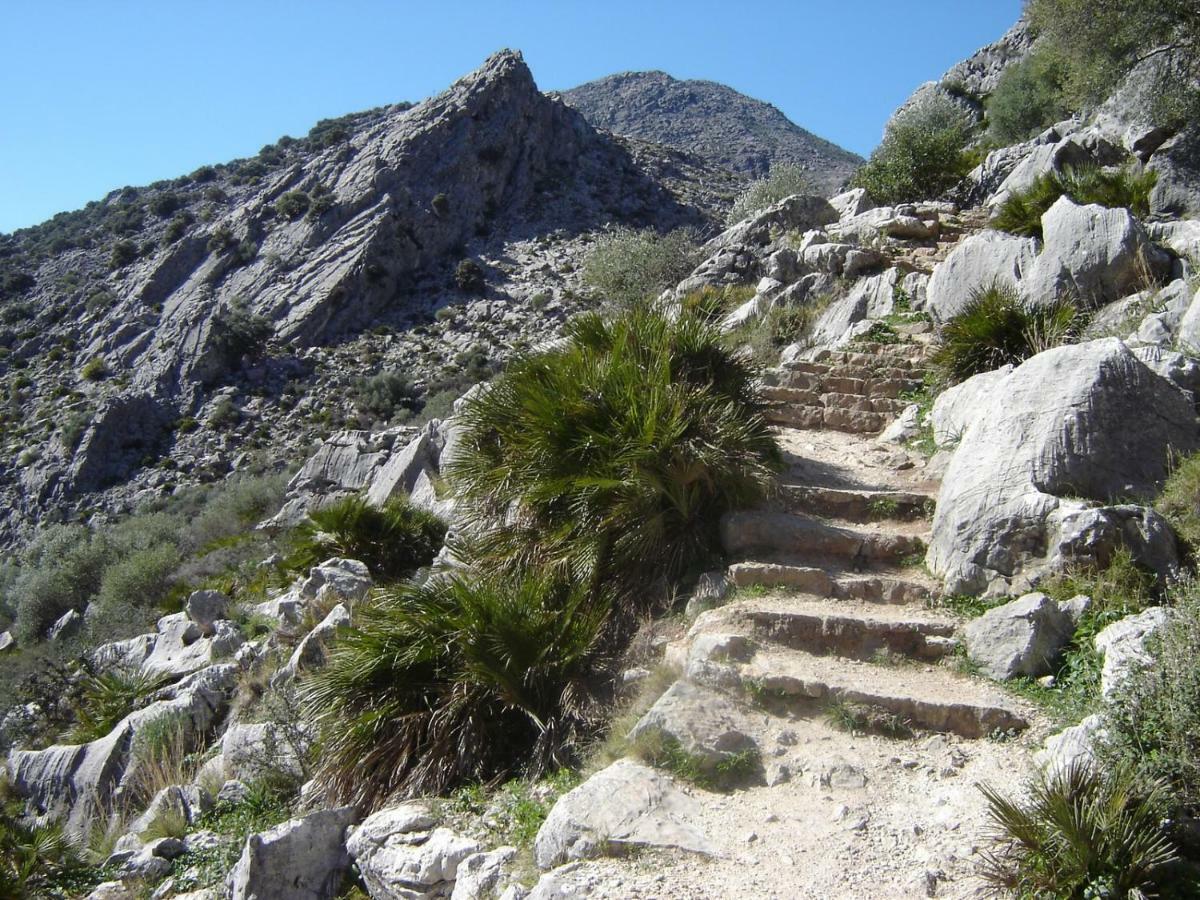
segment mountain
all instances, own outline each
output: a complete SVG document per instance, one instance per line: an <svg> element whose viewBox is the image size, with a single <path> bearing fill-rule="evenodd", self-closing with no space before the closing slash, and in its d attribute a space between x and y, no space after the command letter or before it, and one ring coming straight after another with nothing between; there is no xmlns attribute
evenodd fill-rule
<svg viewBox="0 0 1200 900"><path fill-rule="evenodd" d="M76 518L96 510L95 491L109 491L101 508L118 511L146 490L164 493L185 482L215 478L250 453L281 463L301 458L334 427L356 424L355 385L364 377L395 372L420 396L494 366L533 336L546 337L578 303L576 262L595 232L612 224L666 228L714 223L737 188L737 180L681 153L598 132L574 109L540 91L519 53L505 50L434 98L321 122L305 139L283 138L254 158L200 169L176 180L122 190L34 228L0 236L0 368L8 396L0 433L8 464L0 464L0 540L46 516Z"/></svg>
<svg viewBox="0 0 1200 900"><path fill-rule="evenodd" d="M749 177L761 177L775 164L783 162L797 164L811 171L814 182L827 194L836 191L862 162L862 158L797 126L775 107L742 94L722 84L700 80L678 80L660 71L620 73L584 84L561 94L567 103L580 111L592 125L618 134L654 142L696 154L709 163Z"/></svg>

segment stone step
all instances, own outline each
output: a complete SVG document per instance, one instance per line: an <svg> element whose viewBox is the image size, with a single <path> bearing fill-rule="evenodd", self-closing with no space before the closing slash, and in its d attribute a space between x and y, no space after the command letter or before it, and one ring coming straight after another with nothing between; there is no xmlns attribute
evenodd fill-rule
<svg viewBox="0 0 1200 900"><path fill-rule="evenodd" d="M931 517L935 504L935 498L927 494L905 491L858 489L859 490L786 483L779 486L788 512L823 516L853 522L870 522L886 520L914 520Z"/></svg>
<svg viewBox="0 0 1200 900"><path fill-rule="evenodd" d="M889 381L899 381L904 383L908 389L918 389L923 383L925 368L916 366L897 366L887 363L874 366L832 364L807 360L795 360L781 365L780 380L784 385L823 392L826 379L847 379L840 384L857 387L853 382L866 382L862 387L862 392L877 393L871 388L876 388ZM838 382L834 382L829 389L835 388Z"/></svg>
<svg viewBox="0 0 1200 900"><path fill-rule="evenodd" d="M908 406L907 401L885 396L869 396L864 394L828 392L818 394L812 391L794 387L768 386L761 389L762 396L770 405L810 405L855 412L872 412L897 414Z"/></svg>
<svg viewBox="0 0 1200 900"><path fill-rule="evenodd" d="M812 404L782 404L768 407L764 412L764 418L771 424L807 430L827 429L860 434L877 434L893 420L895 414L833 408Z"/></svg>
<svg viewBox="0 0 1200 900"><path fill-rule="evenodd" d="M752 559L738 562L728 566L727 574L730 584L739 587L786 588L817 596L843 600L857 600L870 603L889 604L923 603L935 594L936 586L923 580L919 577L900 572L853 573L812 566Z"/></svg>
<svg viewBox="0 0 1200 900"><path fill-rule="evenodd" d="M995 686L940 666L884 666L832 656L816 656L793 650L760 648L743 664L688 667L692 679L727 686L734 680L772 711L811 715L834 702L859 704L885 710L917 729L953 733L969 739L1027 729L1029 721L1024 709Z"/></svg>
<svg viewBox="0 0 1200 900"><path fill-rule="evenodd" d="M763 389L769 397L771 390L789 390L801 391L816 396L828 393L863 396L875 398L898 398L903 394L919 390L924 382L919 378L909 376L905 370L887 370L881 375L872 375L868 377L852 377L831 371L819 374L800 371L793 367L784 370L778 375L779 384ZM824 364L807 364L813 367L820 367Z"/></svg>
<svg viewBox="0 0 1200 900"><path fill-rule="evenodd" d="M904 666L882 666L830 656L815 656L790 650L761 650L739 671L743 683L765 701L798 712L836 702L857 703L891 712L912 727L928 731L949 732L965 738L982 738L998 732L1024 731L1029 722L1021 708L996 687L967 676L960 676L944 667Z"/></svg>
<svg viewBox="0 0 1200 900"><path fill-rule="evenodd" d="M916 555L924 556L926 543L919 536L880 530L857 529L834 525L806 516L774 511L753 510L731 513L723 517L720 526L722 544L725 552L736 558L763 556L786 556L790 562L808 563L819 561L857 570L900 563Z"/></svg>
<svg viewBox="0 0 1200 900"><path fill-rule="evenodd" d="M871 660L879 654L924 661L935 661L953 652L957 644L954 636L958 627L955 621L926 613L922 608L880 606L803 596L744 600L703 613L692 633L704 631L743 634L760 644L768 643L817 655L832 655L861 660Z"/></svg>

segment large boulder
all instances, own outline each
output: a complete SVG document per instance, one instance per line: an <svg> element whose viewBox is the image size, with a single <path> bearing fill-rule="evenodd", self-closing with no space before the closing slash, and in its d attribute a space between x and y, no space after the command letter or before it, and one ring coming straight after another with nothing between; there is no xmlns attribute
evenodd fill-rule
<svg viewBox="0 0 1200 900"><path fill-rule="evenodd" d="M1050 673L1073 634L1076 625L1070 613L1043 593L1032 593L992 609L967 624L963 630L968 657L990 677L999 680L1007 680L1020 676L1039 677Z"/></svg>
<svg viewBox="0 0 1200 900"><path fill-rule="evenodd" d="M142 665L142 672L149 676L177 678L208 667L220 660L232 656L245 640L232 622L222 620L211 623L206 637L204 628L189 618L187 612L165 616L159 620L153 649Z"/></svg>
<svg viewBox="0 0 1200 900"><path fill-rule="evenodd" d="M535 861L540 868L549 868L568 861L597 857L632 848L671 848L707 854L715 851L697 824L700 811L697 802L681 792L666 775L631 760L619 760L560 798L539 830L534 845Z"/></svg>
<svg viewBox="0 0 1200 900"><path fill-rule="evenodd" d="M1095 204L1079 205L1064 195L1042 217L1044 248L1033 266L1024 276L1020 286L1022 294L1033 304L1046 304L1058 298L1070 297L1092 307L1098 307L1124 297L1146 285L1147 277L1156 280L1164 278L1170 270L1171 258L1150 240L1144 229L1127 209L1106 207Z"/></svg>
<svg viewBox="0 0 1200 900"><path fill-rule="evenodd" d="M984 406L992 391L1012 372L1012 364L987 372L980 373L938 394L928 415L929 422L933 429L935 443L940 447L955 444L959 441L973 419Z"/></svg>
<svg viewBox="0 0 1200 900"><path fill-rule="evenodd" d="M1015 166L996 191L988 200L988 206L994 209L999 207L1014 193L1028 190L1038 178L1051 172L1060 173L1067 168L1085 165L1094 162L1090 153L1072 137L1053 143L1035 145L1030 153Z"/></svg>
<svg viewBox="0 0 1200 900"><path fill-rule="evenodd" d="M686 681L676 681L643 716L628 734L633 742L641 738L657 737L671 741L696 762L702 771L711 774L717 772L722 763L748 754L757 757L760 750L752 734L754 725L750 711L719 693Z"/></svg>
<svg viewBox="0 0 1200 900"><path fill-rule="evenodd" d="M1058 561L1063 519L1118 497L1151 496L1166 475L1171 453L1188 453L1200 446L1195 412L1189 396L1141 362L1121 341L1112 338L1050 350L1031 358L993 386L966 429L945 474L937 505L927 563L951 593L977 593L987 590L1008 595Z"/></svg>
<svg viewBox="0 0 1200 900"><path fill-rule="evenodd" d="M927 287L925 310L935 321L944 322L961 312L975 293L996 284L1017 285L1033 267L1037 257L1038 245L1035 239L1019 237L996 231L984 231L961 242L946 259L935 267Z"/></svg>
<svg viewBox="0 0 1200 900"><path fill-rule="evenodd" d="M366 819L351 835L347 846L372 897L376 900L412 900L416 898L447 896L453 889L460 863L484 850L481 844L445 828L437 827L427 808L421 804L409 803L377 812Z"/></svg>
<svg viewBox="0 0 1200 900"><path fill-rule="evenodd" d="M301 818L290 820L265 832L249 835L240 858L228 878L228 897L232 900L326 900L335 896L351 862L345 846L345 831L358 819L354 807L342 807L314 812Z"/></svg>
<svg viewBox="0 0 1200 900"><path fill-rule="evenodd" d="M1153 663L1147 647L1148 640L1171 620L1171 611L1163 607L1152 607L1137 614L1125 617L1109 625L1095 636L1094 642L1095 648L1104 657L1101 675L1101 693L1107 699L1118 691L1124 682L1139 669Z"/></svg>
<svg viewBox="0 0 1200 900"><path fill-rule="evenodd" d="M1157 217L1200 219L1200 127L1193 123L1183 131L1163 143L1151 159L1147 168L1159 175L1150 198L1151 214Z"/></svg>
<svg viewBox="0 0 1200 900"><path fill-rule="evenodd" d="M814 325L810 339L812 344L837 346L846 343L855 333L854 326L866 320L883 318L893 312L895 292L902 276L898 269L892 268L878 275L860 279L846 295L829 306Z"/></svg>

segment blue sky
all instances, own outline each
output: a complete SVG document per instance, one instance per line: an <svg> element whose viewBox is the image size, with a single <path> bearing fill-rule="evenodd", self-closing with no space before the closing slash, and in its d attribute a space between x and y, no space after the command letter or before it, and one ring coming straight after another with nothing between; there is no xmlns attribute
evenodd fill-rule
<svg viewBox="0 0 1200 900"><path fill-rule="evenodd" d="M463 0L421 3L375 0L241 0L129 2L122 0L1 0L0 5L0 232L31 225L125 185L138 185L186 173L201 165L249 155L285 134L302 135L319 119L401 100L418 100L438 91L503 46L522 50L542 90L564 89L619 70L661 69L679 78L710 78L780 107L797 124L866 156L876 143L887 116L914 88L1004 32L1019 16L1021 0L778 0L774 2L669 2L618 0L516 2Z"/></svg>

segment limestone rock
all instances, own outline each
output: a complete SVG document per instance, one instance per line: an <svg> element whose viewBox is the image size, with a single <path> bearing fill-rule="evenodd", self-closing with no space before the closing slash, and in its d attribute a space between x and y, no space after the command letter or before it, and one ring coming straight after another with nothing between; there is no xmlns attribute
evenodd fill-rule
<svg viewBox="0 0 1200 900"><path fill-rule="evenodd" d="M10 631L0 632L0 652L11 650L16 647L16 642Z"/></svg>
<svg viewBox="0 0 1200 900"><path fill-rule="evenodd" d="M1189 397L1145 366L1119 340L1107 339L1047 351L1028 360L995 384L965 432L945 474L935 513L927 563L951 593L1011 592L1023 576L1044 570L1057 547L1062 518L1086 508L1086 501L1064 501L1062 494L1104 502L1115 496L1151 496L1167 473L1169 453L1188 453L1198 445L1196 417Z"/></svg>
<svg viewBox="0 0 1200 900"><path fill-rule="evenodd" d="M512 880L510 869L517 856L516 847L502 847L492 851L477 853L463 859L457 868L453 891L449 900L488 900L500 894Z"/></svg>
<svg viewBox="0 0 1200 900"><path fill-rule="evenodd" d="M299 642L288 661L275 676L273 683L282 683L293 679L302 672L324 667L328 651L339 629L349 627L351 623L351 616L345 604L338 604L328 613L326 617Z"/></svg>
<svg viewBox="0 0 1200 900"><path fill-rule="evenodd" d="M964 631L968 655L988 676L998 680L1008 680L1022 675L1036 677L1050 673L1074 632L1075 625L1071 615L1043 593L1032 593L1018 599L989 610L966 625Z"/></svg>
<svg viewBox="0 0 1200 900"><path fill-rule="evenodd" d="M301 818L290 820L265 832L248 836L241 856L227 880L230 900L327 900L335 895L351 862L344 843L345 830L358 819L352 806L313 812Z"/></svg>
<svg viewBox="0 0 1200 900"><path fill-rule="evenodd" d="M1094 714L1085 718L1077 725L1066 728L1060 732L1047 738L1042 749L1035 757L1035 762L1050 775L1062 771L1073 765L1091 765L1095 759L1094 744L1104 735L1103 720L1100 715Z"/></svg>
<svg viewBox="0 0 1200 900"><path fill-rule="evenodd" d="M1151 663L1152 659L1146 647L1147 639L1171 620L1171 611L1163 607L1151 607L1138 614L1126 617L1105 627L1094 639L1095 648L1104 658L1101 676L1101 692L1104 697L1110 698L1129 677L1141 667Z"/></svg>
<svg viewBox="0 0 1200 900"><path fill-rule="evenodd" d="M367 818L351 835L347 846L373 898L377 900L410 900L418 897L445 896L452 891L460 863L484 849L479 843L442 827L434 827L434 821L424 806L417 804L405 804L400 806L383 810Z"/></svg>
<svg viewBox="0 0 1200 900"><path fill-rule="evenodd" d="M986 289L995 283L1015 286L1031 271L1037 258L1038 246L1035 239L1019 237L995 231L984 231L961 242L946 259L935 267L927 287L926 311L938 322L944 322L961 312L975 292Z"/></svg>
<svg viewBox="0 0 1200 900"><path fill-rule="evenodd" d="M715 852L707 839L694 823L699 813L698 805L674 786L670 779L650 768L630 760L619 760L560 798L539 830L533 847L538 867L549 868L567 861L591 858L627 847L673 848L705 854Z"/></svg>
<svg viewBox="0 0 1200 900"><path fill-rule="evenodd" d="M212 636L214 629L214 624L219 620L227 618L227 613L231 601L225 594L212 590L198 590L189 595L186 606L187 617L198 626L204 636Z"/></svg>
<svg viewBox="0 0 1200 900"><path fill-rule="evenodd" d="M1170 269L1170 258L1152 243L1142 227L1127 209L1111 209L1097 205L1078 205L1064 195L1042 216L1044 249L1022 281L1021 292L1031 303L1044 304L1056 298L1071 296L1094 308L1126 296L1139 286L1148 271L1152 277L1162 278Z"/></svg>
<svg viewBox="0 0 1200 900"><path fill-rule="evenodd" d="M753 736L752 714L749 710L715 691L684 681L677 681L655 703L636 724L628 735L631 740L657 735L675 743L707 773L715 773L721 763L745 754L759 755L759 748Z"/></svg>
<svg viewBox="0 0 1200 900"><path fill-rule="evenodd" d="M1065 169L1095 163L1090 154L1071 137L1056 143L1035 146L1032 152L1012 170L988 202L989 208L996 209L1013 193L1028 190L1038 178L1051 172L1060 173Z"/></svg>
<svg viewBox="0 0 1200 900"><path fill-rule="evenodd" d="M978 374L938 394L929 413L929 419L934 431L934 441L940 447L957 444L978 412L985 407L992 390L1012 372L1012 365L1007 365L998 369Z"/></svg>
<svg viewBox="0 0 1200 900"><path fill-rule="evenodd" d="M909 404L893 422L886 427L876 440L882 443L903 444L917 436L921 430L921 424L919 419L920 407L916 404Z"/></svg>
<svg viewBox="0 0 1200 900"><path fill-rule="evenodd" d="M1157 217L1200 219L1200 129L1193 122L1181 132L1163 143L1156 151L1148 164L1147 168L1158 173L1158 179L1150 198L1151 214Z"/></svg>
<svg viewBox="0 0 1200 900"><path fill-rule="evenodd" d="M72 635L82 626L84 618L77 610L71 609L66 612L51 625L46 636L48 640L53 641L62 640Z"/></svg>
<svg viewBox="0 0 1200 900"><path fill-rule="evenodd" d="M234 623L222 620L210 625L211 636L206 637L204 628L191 620L186 612L165 616L159 620L153 649L142 665L142 671L148 676L176 678L207 668L221 659L230 657L244 641Z"/></svg>
<svg viewBox="0 0 1200 900"><path fill-rule="evenodd" d="M227 777L249 782L273 775L281 774L296 779L304 779L307 775L302 760L312 742L312 724L304 722L289 723L285 726L267 722L234 724L227 728L221 740L221 755Z"/></svg>

